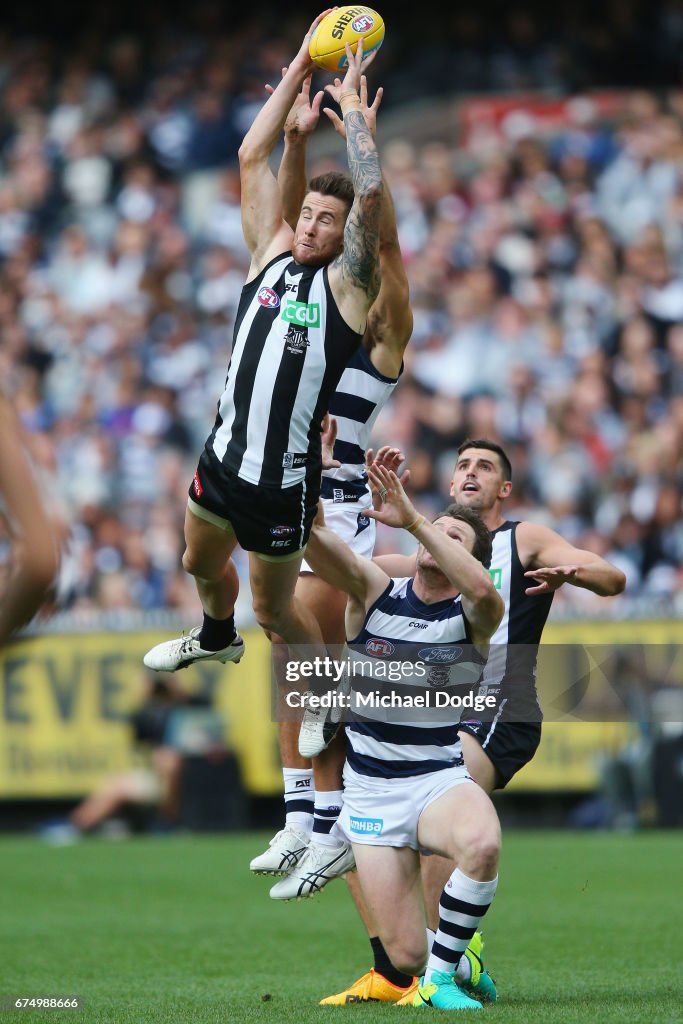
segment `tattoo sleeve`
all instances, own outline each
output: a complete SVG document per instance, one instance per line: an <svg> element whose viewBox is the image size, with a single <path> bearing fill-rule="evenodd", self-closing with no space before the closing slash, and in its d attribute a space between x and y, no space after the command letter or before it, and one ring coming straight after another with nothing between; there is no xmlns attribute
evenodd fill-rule
<svg viewBox="0 0 683 1024"><path fill-rule="evenodd" d="M346 223L342 261L344 274L350 278L355 286L363 290L372 302L379 291L379 235L383 185L379 160L374 141L360 110L353 110L345 116L348 161L355 193L355 198Z"/></svg>

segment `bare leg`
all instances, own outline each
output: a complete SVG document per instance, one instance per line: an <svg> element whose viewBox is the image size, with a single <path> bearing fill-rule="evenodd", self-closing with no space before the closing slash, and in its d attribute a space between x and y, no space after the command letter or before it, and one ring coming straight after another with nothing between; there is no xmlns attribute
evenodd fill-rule
<svg viewBox="0 0 683 1024"><path fill-rule="evenodd" d="M422 857L421 864L422 879L429 927L434 931L438 927L439 915L439 901L445 884L457 865L455 861L436 855ZM466 766L470 775L487 794L491 793L497 786L497 773L493 764L476 739L468 733L463 732L459 734Z"/></svg>
<svg viewBox="0 0 683 1024"><path fill-rule="evenodd" d="M239 588L238 575L231 555L237 543L234 533L221 528L198 517L188 507L185 517L185 536L186 548L183 558L183 566L186 572L193 576L204 611L213 619L224 620L232 616Z"/></svg>
<svg viewBox="0 0 683 1024"><path fill-rule="evenodd" d="M470 964L464 954L495 895L497 884L497 871L500 848L500 827L495 809L488 795L474 781L465 781L449 790L425 808L418 821L418 838L421 845L457 863L441 895L439 922L425 973L425 982L436 981L437 986L451 987L453 993L444 995L445 1003L434 1003L442 1008L457 1007L463 998L449 979L454 972L464 971L457 976L467 980L471 977L480 985L480 975L474 977ZM449 1001L457 996L456 1002Z"/></svg>
<svg viewBox="0 0 683 1024"><path fill-rule="evenodd" d="M406 847L400 848L354 844L353 848L362 892L371 917L375 920L382 943L395 967L408 975L421 974L424 967L427 952L424 905L419 872L419 858L416 851Z"/></svg>
<svg viewBox="0 0 683 1024"><path fill-rule="evenodd" d="M123 774L112 779L104 785L102 789L91 795L75 808L70 817L71 822L82 831L88 831L110 816L117 810L125 804L136 800L139 794L139 785L136 778L133 774Z"/></svg>
<svg viewBox="0 0 683 1024"><path fill-rule="evenodd" d="M301 559L279 562L266 561L251 551L249 555L250 578L254 611L258 622L264 630L277 634L290 646L304 650L306 657L324 656L321 631L316 617L294 593L299 574Z"/></svg>
<svg viewBox="0 0 683 1024"><path fill-rule="evenodd" d="M322 581L311 573L300 574L295 587L294 595L317 619L325 645L344 645L344 614L346 595ZM301 714L281 704L278 715L278 729L282 766L286 768L311 768L311 760L300 756L298 749L298 742ZM345 754L338 751L326 759L320 777L316 766L316 787L323 790L341 789L341 770ZM285 666L288 656L287 647L280 636L273 635L272 657L281 700L291 689L291 684L286 682Z"/></svg>

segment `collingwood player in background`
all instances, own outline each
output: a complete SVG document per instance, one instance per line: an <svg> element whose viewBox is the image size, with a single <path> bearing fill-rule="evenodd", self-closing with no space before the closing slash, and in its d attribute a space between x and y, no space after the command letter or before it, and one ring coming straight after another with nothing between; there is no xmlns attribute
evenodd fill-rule
<svg viewBox="0 0 683 1024"><path fill-rule="evenodd" d="M184 567L195 579L204 612L203 624L177 639L158 645L144 656L146 666L157 671L174 671L198 660L239 661L245 645L235 630L233 615L239 580L231 555L237 542L248 552L253 605L258 624L295 646L323 643L316 617L293 596L301 561L317 506L321 471L320 426L343 370L361 343L369 310L379 291L378 246L383 184L376 148L363 116L358 92L364 59L361 41L355 56L347 46L348 68L339 97L346 133L350 177L332 171L311 181L294 231L283 218L280 192L268 162L295 99L313 68L308 49L310 34L326 11L315 20L283 78L256 117L239 150L244 235L253 258L236 317L232 354L214 428L206 442L190 491L185 523Z"/></svg>
<svg viewBox="0 0 683 1024"><path fill-rule="evenodd" d="M576 548L551 529L538 523L507 521L502 508L512 489L512 466L502 447L487 439L466 440L459 448L450 493L455 502L477 511L492 535L491 577L505 604L505 613L491 640L491 651L483 679L489 693L497 695L497 713L488 721L464 714L458 731L468 773L488 793L503 787L533 757L540 742L542 715L537 697L535 677L535 655L556 589L568 584L584 588L606 598L622 592L626 582L623 572L592 552ZM374 957L374 967L346 989L321 1001L325 1004L348 1005L367 1000L412 1004L417 979L406 991L411 979L394 968L387 956L376 925L351 874L346 877L368 933ZM444 882L453 871L453 862L434 855L422 860L422 879L429 925L433 930L438 924L438 903ZM461 982L479 977L483 944L477 932L460 964ZM411 574L415 565L414 557L386 555L376 560L391 576Z"/></svg>

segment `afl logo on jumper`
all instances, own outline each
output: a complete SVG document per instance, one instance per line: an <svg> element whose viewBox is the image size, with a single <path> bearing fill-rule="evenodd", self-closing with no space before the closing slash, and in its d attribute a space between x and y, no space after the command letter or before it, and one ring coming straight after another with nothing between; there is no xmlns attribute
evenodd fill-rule
<svg viewBox="0 0 683 1024"><path fill-rule="evenodd" d="M379 638L371 638L366 641L365 648L367 654L377 657L386 657L392 654L394 650L394 645L387 640Z"/></svg>
<svg viewBox="0 0 683 1024"><path fill-rule="evenodd" d="M262 286L257 293L257 301L263 306L269 308L274 309L280 306L280 298L274 290L267 286Z"/></svg>

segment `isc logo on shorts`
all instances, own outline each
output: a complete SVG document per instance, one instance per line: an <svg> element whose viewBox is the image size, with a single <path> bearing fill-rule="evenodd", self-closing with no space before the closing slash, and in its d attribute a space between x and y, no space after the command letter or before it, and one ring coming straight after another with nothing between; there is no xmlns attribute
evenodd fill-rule
<svg viewBox="0 0 683 1024"><path fill-rule="evenodd" d="M350 831L357 834L371 834L378 835L382 833L384 824L383 819L361 818L350 816Z"/></svg>

